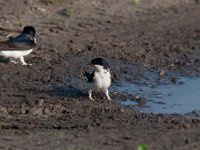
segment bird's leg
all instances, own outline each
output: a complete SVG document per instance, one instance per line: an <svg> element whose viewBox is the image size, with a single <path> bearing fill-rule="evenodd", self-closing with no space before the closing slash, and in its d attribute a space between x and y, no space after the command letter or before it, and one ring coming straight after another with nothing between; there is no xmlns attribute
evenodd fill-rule
<svg viewBox="0 0 200 150"><path fill-rule="evenodd" d="M107 90L106 89L105 93L108 100L112 100L109 95L109 91Z"/></svg>
<svg viewBox="0 0 200 150"><path fill-rule="evenodd" d="M23 66L24 65L33 65L31 64L27 64L25 61L23 55L22 57L21 55L20 60Z"/></svg>
<svg viewBox="0 0 200 150"><path fill-rule="evenodd" d="M92 90L89 90L89 99L93 100L94 102L94 99L92 97Z"/></svg>
<svg viewBox="0 0 200 150"><path fill-rule="evenodd" d="M23 65L27 65L27 64L24 59L22 55L20 58L20 60L22 64Z"/></svg>

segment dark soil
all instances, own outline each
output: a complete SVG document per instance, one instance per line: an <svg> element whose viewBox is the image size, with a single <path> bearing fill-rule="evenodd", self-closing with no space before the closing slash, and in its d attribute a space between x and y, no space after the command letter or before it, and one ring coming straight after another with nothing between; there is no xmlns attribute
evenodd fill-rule
<svg viewBox="0 0 200 150"><path fill-rule="evenodd" d="M34 51L24 59L33 66L16 65L8 63L0 63L0 86L1 90L0 101L0 149L34 149L93 150L136 150L139 144L147 144L150 150L177 150L200 149L200 120L179 115L149 114L137 112L131 107L126 107L118 104L115 95L111 92L112 101L96 97L94 102L87 98L86 80L82 75L83 70L90 69L87 65L93 57L103 57L107 59L111 66L114 80L113 85L117 81L130 82L137 79L139 72L142 79L141 70L155 69L159 71L172 72L192 76L198 75L200 71L200 5L198 0L184 0L180 1L164 0L144 0L137 4L130 0L61 0L9 0L0 2L0 40L6 40L6 36L19 34L25 25L35 26L37 33L37 46Z"/></svg>

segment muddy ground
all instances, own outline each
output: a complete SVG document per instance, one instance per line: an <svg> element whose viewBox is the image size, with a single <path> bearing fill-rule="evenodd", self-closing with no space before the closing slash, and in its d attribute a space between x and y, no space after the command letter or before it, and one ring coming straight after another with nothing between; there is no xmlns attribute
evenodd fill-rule
<svg viewBox="0 0 200 150"><path fill-rule="evenodd" d="M82 75L82 71L87 69L92 70L87 65L93 57L105 57L111 66L114 80L113 85L117 82L132 83L146 76L146 70L153 69L157 70L157 75L159 79L159 72L171 73L189 76L198 76L200 71L200 0L184 0L180 1L166 0L144 0L137 4L132 0L52 0L8 0L0 2L0 40L6 40L6 35L18 35L25 25L34 25L37 31L37 47L25 60L33 66L16 65L8 63L0 63L0 86L1 90L0 101L0 149L34 149L93 150L135 150L139 144L147 144L150 150L177 150L200 149L200 119L178 115L150 114L135 111L133 107L122 106L118 102L120 96L111 92L112 102L95 95L95 101L93 102L87 98L86 80Z"/></svg>

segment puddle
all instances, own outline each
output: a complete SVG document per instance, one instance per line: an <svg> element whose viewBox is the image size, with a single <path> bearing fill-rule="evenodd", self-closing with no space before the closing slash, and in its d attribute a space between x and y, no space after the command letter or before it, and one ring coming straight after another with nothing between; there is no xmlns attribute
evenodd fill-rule
<svg viewBox="0 0 200 150"><path fill-rule="evenodd" d="M195 112L195 115L200 115L200 78L187 78L183 77L185 78L178 78L177 82L178 83L174 84L169 80L164 83L155 84L151 83L147 84L142 83L142 84L138 83L130 84L126 83L120 84L116 84L114 87L115 91L119 91L121 93L125 95L130 95L128 96L127 96L126 100L121 100L121 103L127 105L133 105L135 109L145 112L149 112L157 114L158 113L167 113L171 114L173 113L184 114L192 112ZM141 106L140 102L138 102L142 100L144 101L142 105Z"/></svg>

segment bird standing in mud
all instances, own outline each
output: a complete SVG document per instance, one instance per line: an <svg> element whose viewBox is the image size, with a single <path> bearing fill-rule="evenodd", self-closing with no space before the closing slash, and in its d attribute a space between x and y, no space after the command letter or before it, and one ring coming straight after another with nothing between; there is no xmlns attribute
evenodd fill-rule
<svg viewBox="0 0 200 150"><path fill-rule="evenodd" d="M92 97L92 91L94 90L98 92L102 91L103 92L104 92L108 100L111 100L108 89L111 84L111 78L110 69L108 64L105 59L100 58L96 58L91 61L91 65L95 67L95 71L91 72L93 73L87 73L89 72L85 71L85 75L87 78L89 83L91 83L91 89L89 91L89 97L91 100L95 100Z"/></svg>
<svg viewBox="0 0 200 150"><path fill-rule="evenodd" d="M19 63L15 60L19 59L21 61L22 65L28 65L25 61L23 57L29 55L32 51L35 46L36 48L36 37L35 39L36 32L34 27L30 26L25 26L27 27L24 27L23 31L21 34L14 38L13 37L6 41L0 42L0 56L2 56L4 58L9 58L12 63L16 64ZM32 64L28 64L30 65Z"/></svg>

